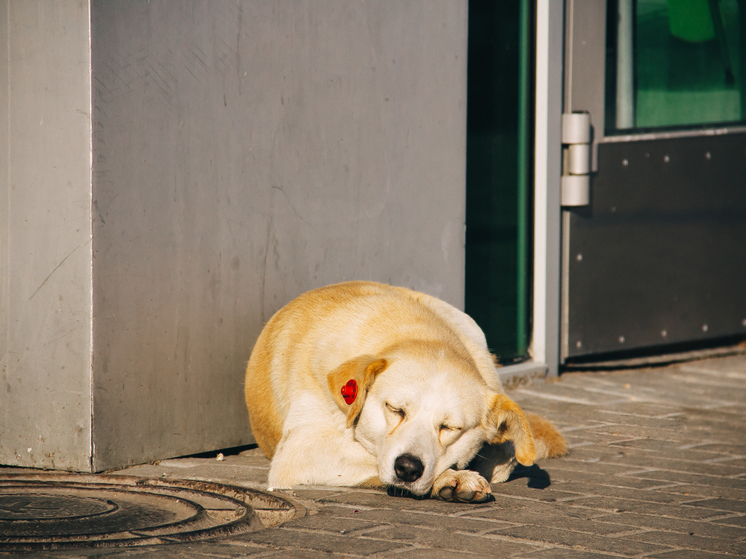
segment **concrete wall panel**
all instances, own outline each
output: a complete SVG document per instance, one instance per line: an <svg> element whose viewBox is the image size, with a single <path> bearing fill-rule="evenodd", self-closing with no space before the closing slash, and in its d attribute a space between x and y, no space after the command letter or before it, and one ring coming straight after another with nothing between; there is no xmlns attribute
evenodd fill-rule
<svg viewBox="0 0 746 559"><path fill-rule="evenodd" d="M0 3L0 463L23 466L89 471L91 448L91 198L90 181L91 155L89 13L87 1L61 2L26 0Z"/></svg>
<svg viewBox="0 0 746 559"><path fill-rule="evenodd" d="M93 196L94 368L94 469L98 469L251 442L243 395L243 370L260 328L278 308L306 289L347 279L373 279L420 289L461 306L463 302L466 40L466 1L436 0L339 2L335 0L210 2L198 1L109 2L92 1L94 136Z"/></svg>

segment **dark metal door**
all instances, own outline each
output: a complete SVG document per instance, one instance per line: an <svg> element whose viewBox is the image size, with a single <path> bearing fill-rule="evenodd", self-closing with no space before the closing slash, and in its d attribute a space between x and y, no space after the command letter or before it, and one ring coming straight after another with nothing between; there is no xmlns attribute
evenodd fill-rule
<svg viewBox="0 0 746 559"><path fill-rule="evenodd" d="M562 360L746 334L746 128L744 123L746 80L746 2L739 0L619 0L605 4L598 0L570 0L567 4L567 29L565 113L589 112L591 123L588 205L564 207L563 224ZM565 150L563 174L575 173L569 144ZM574 188L577 176L565 182ZM562 192L569 204L577 202Z"/></svg>

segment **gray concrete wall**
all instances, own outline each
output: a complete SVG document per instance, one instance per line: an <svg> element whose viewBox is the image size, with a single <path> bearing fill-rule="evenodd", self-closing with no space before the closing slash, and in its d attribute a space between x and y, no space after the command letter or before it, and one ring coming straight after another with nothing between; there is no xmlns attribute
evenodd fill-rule
<svg viewBox="0 0 746 559"><path fill-rule="evenodd" d="M89 11L87 1L4 1L0 1L0 463L27 466L77 470L90 470L91 436L91 231L90 206L91 196Z"/></svg>
<svg viewBox="0 0 746 559"><path fill-rule="evenodd" d="M5 80L17 94L0 108L11 111L9 180L2 193L3 258L3 338L13 342L3 350L3 421L16 431L0 435L0 446L13 439L12 452L3 451L0 462L30 465L27 455L16 460L11 453L35 446L25 441L48 435L38 426L55 423L60 448L89 450L90 394L92 389L92 465L70 459L63 467L97 470L252 442L243 397L243 370L262 326L277 309L307 289L347 279L373 279L419 289L463 305L467 2L448 0L283 0L114 2L94 0L91 4L92 79L88 81L86 5L69 2L10 2L10 16L29 19L4 24L13 50ZM93 126L93 173L89 182L88 113L83 99L92 83ZM58 462L36 460L35 465L60 466Z"/></svg>
<svg viewBox="0 0 746 559"><path fill-rule="evenodd" d="M466 1L288 1L111 3L101 0L92 3L94 134L94 437L96 470L176 454L238 445L251 440L242 392L244 367L263 323L281 306L307 289L347 279L372 279L415 287L461 305L463 300L466 26Z"/></svg>

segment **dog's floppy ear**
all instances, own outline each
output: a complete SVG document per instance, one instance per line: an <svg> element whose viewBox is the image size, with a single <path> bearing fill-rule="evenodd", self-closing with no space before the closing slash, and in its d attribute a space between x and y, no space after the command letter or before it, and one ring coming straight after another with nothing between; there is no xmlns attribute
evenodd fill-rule
<svg viewBox="0 0 746 559"><path fill-rule="evenodd" d="M489 402L489 407L486 420L488 432L491 439L487 441L491 444L498 444L509 440L513 442L516 459L525 466L533 465L537 455L531 430L528 421L516 403L503 394L491 394Z"/></svg>
<svg viewBox="0 0 746 559"><path fill-rule="evenodd" d="M362 409L366 395L376 376L384 370L389 364L386 360L367 355L362 355L348 361L343 364L334 371L328 375L328 386L335 401L339 407L347 416L347 427L351 427Z"/></svg>

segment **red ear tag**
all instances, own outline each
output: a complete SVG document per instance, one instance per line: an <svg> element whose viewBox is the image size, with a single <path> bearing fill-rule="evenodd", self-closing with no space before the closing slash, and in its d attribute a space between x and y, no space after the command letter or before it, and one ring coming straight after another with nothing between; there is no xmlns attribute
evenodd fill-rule
<svg viewBox="0 0 746 559"><path fill-rule="evenodd" d="M341 387L341 393L346 403L350 405L355 401L357 394L357 383L354 379L350 379L345 386Z"/></svg>

